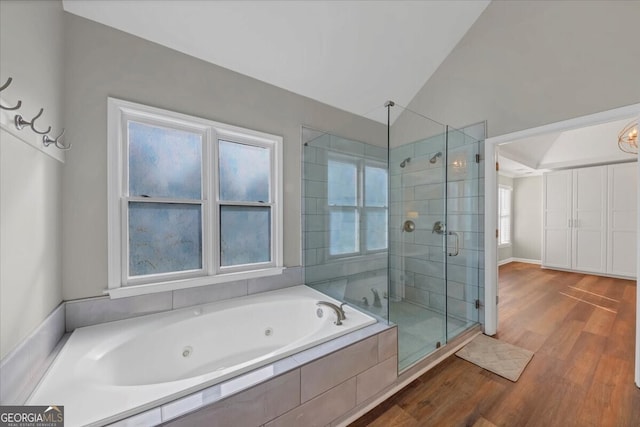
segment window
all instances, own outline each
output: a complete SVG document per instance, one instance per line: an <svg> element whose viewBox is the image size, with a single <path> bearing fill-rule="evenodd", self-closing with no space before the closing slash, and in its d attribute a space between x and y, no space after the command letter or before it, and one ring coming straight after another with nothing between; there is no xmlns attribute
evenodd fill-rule
<svg viewBox="0 0 640 427"><path fill-rule="evenodd" d="M373 161L332 154L328 160L328 186L327 190L329 211L329 256L334 257L352 256L381 251L387 249L387 171L385 165Z"/></svg>
<svg viewBox="0 0 640 427"><path fill-rule="evenodd" d="M498 243L500 247L503 247L511 245L511 210L512 188L507 186L499 185L499 204L498 208L499 222L499 239Z"/></svg>
<svg viewBox="0 0 640 427"><path fill-rule="evenodd" d="M282 182L282 137L275 136L115 99L109 98L109 292L113 297L126 296L277 274L282 272L282 216L280 199Z"/></svg>

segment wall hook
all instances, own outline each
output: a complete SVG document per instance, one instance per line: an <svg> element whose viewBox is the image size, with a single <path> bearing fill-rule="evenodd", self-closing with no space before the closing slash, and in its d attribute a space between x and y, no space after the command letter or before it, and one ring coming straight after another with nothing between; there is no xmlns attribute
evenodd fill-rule
<svg viewBox="0 0 640 427"><path fill-rule="evenodd" d="M22 101L18 100L16 105L13 107L7 107L0 104L0 109L9 110L16 110L20 108L22 103ZM0 88L0 92L5 89L10 85L12 81L12 77L9 77L6 83L1 86Z"/></svg>
<svg viewBox="0 0 640 427"><path fill-rule="evenodd" d="M63 144L61 139L65 133L65 129L63 129L61 133L54 139L48 136L50 135L45 134L42 139L43 143L44 146L47 147L52 144L53 144L59 149L64 150L68 150L71 148L72 144L68 144L68 145Z"/></svg>
<svg viewBox="0 0 640 427"><path fill-rule="evenodd" d="M28 122L20 115L15 115L15 125L18 130L22 130L25 126L29 126L36 133L42 135L49 133L51 130L51 126L48 127L48 129L42 132L35 129L34 125L36 120L41 116L43 112L43 108L41 108L39 112L31 121L32 122Z"/></svg>

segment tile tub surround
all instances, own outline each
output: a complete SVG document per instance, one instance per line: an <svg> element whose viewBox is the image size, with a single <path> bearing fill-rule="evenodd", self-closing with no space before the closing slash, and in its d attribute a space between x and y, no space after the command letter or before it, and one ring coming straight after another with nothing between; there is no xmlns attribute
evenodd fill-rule
<svg viewBox="0 0 640 427"><path fill-rule="evenodd" d="M201 398L190 396L184 399L182 414L190 412L172 421L164 416L177 416L181 411L168 412L163 405L160 412L140 414L147 420L166 422L168 426L275 426L321 426L328 425L392 384L397 379L397 328L378 323L290 357L297 365L289 371L225 399L207 405L206 390L201 392L203 404L189 405L194 402L199 402ZM120 426L136 425L125 420L115 425ZM174 410L180 405L173 402Z"/></svg>
<svg viewBox="0 0 640 427"><path fill-rule="evenodd" d="M282 275L223 283L219 284L139 296L115 299L111 299L107 296L70 301L66 301L66 331L71 332L77 328L165 311L250 295L254 294L303 284L303 271L301 267L289 267L284 270Z"/></svg>
<svg viewBox="0 0 640 427"><path fill-rule="evenodd" d="M17 347L4 357L0 363L0 405L22 405L34 389L45 372L54 359L56 346L60 347L65 330L65 304L61 303L40 325L37 329L33 332Z"/></svg>

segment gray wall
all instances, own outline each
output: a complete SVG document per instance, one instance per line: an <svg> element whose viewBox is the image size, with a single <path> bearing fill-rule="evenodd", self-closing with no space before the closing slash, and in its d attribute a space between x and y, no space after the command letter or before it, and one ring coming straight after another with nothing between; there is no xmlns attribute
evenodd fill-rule
<svg viewBox="0 0 640 427"><path fill-rule="evenodd" d="M0 358L4 356L36 328L62 300L61 245L61 176L63 164L20 139L32 139L36 135L28 129L18 132L19 138L2 129L0 133L0 322ZM30 120L42 106L44 113L38 121L46 126L51 125L57 133L62 125L63 71L63 10L59 1L0 1L0 85L6 82L8 77L14 77L11 86L2 93L2 98L12 106L17 99L23 100L22 108L14 112L3 111L11 120L16 112Z"/></svg>
<svg viewBox="0 0 640 427"><path fill-rule="evenodd" d="M513 258L541 261L542 221L542 176L532 176L513 179L513 210L514 214L513 233Z"/></svg>
<svg viewBox="0 0 640 427"><path fill-rule="evenodd" d="M638 81L639 60L637 34L640 1L594 1L572 2L530 1L494 1L486 9L448 57L409 104L410 108L435 120L458 127L488 119L488 136L495 136L635 103L640 100L640 85Z"/></svg>
<svg viewBox="0 0 640 427"><path fill-rule="evenodd" d="M285 184L284 207L284 261L286 266L301 266L301 124L323 130L338 130L342 136L381 146L386 146L386 127L382 125L264 83L68 13L65 18L66 34L66 96L65 111L68 118L69 140L74 144L63 173L64 202L63 275L65 300L101 295L107 284L107 136L107 97L111 96L284 136L284 178Z"/></svg>
<svg viewBox="0 0 640 427"><path fill-rule="evenodd" d="M515 238L513 230L514 221L512 215L512 244L508 246L498 248L498 261L499 263L513 257L513 247L514 243L513 241ZM500 185L505 185L509 186L513 189L514 184L514 180L510 177L499 175L498 177L498 181ZM512 210L513 208L513 201L514 195L512 192Z"/></svg>

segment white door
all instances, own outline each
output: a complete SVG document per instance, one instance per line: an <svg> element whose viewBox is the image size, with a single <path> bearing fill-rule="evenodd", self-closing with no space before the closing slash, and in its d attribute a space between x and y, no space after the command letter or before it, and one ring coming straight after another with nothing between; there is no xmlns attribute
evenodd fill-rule
<svg viewBox="0 0 640 427"><path fill-rule="evenodd" d="M632 277L636 277L637 225L637 192L638 180L637 165L635 162L608 166L608 248L607 273L617 275Z"/></svg>
<svg viewBox="0 0 640 427"><path fill-rule="evenodd" d="M543 257L542 266L571 269L571 231L570 224L572 208L572 199L571 195L572 189L572 171L560 171L543 174Z"/></svg>
<svg viewBox="0 0 640 427"><path fill-rule="evenodd" d="M572 228L572 258L573 269L589 272L600 273L606 273L606 246L607 242L606 235L606 201L607 179L607 166L583 168L573 170L573 217L571 222Z"/></svg>

